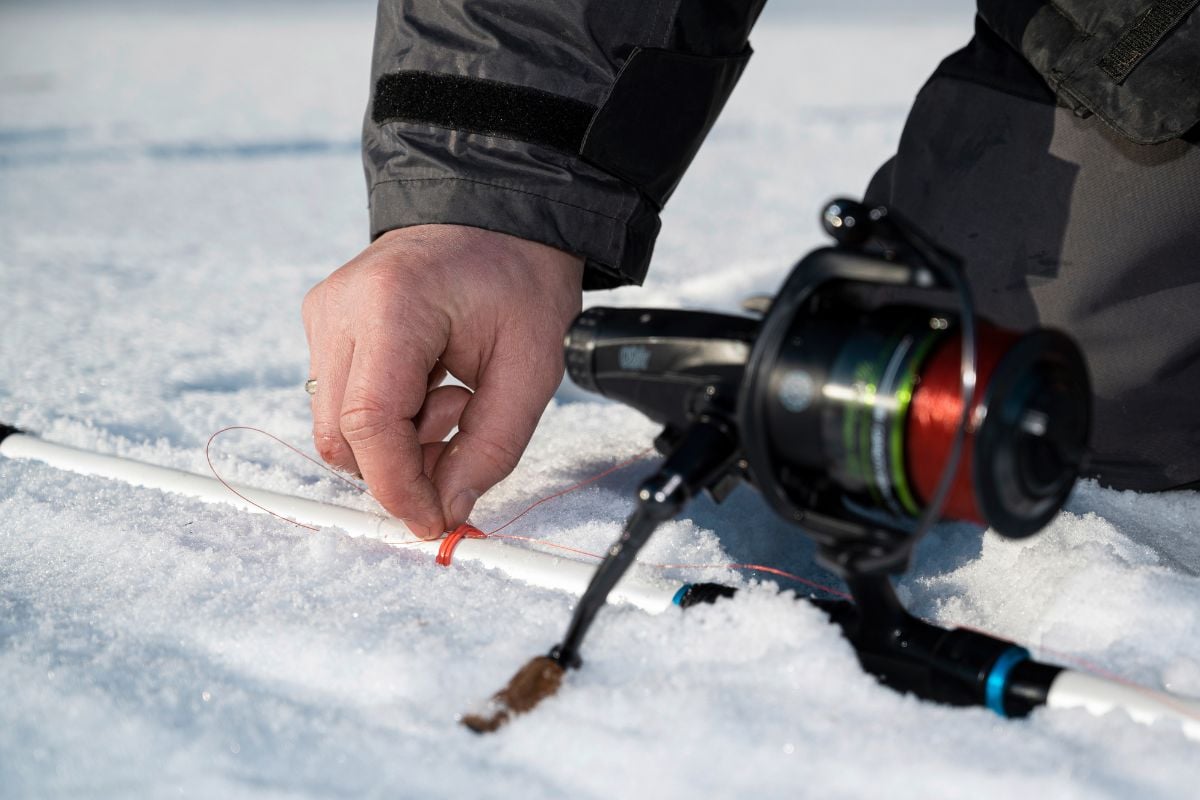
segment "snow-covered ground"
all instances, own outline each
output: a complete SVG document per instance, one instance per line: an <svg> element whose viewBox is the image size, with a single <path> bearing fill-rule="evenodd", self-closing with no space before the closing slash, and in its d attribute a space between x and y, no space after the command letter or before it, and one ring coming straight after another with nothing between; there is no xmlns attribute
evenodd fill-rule
<svg viewBox="0 0 1200 800"><path fill-rule="evenodd" d="M408 551L40 466L0 459L0 796L803 797L1196 797L1200 751L1172 725L1140 726L1122 716L1043 711L1022 722L922 703L876 686L823 615L783 593L718 569L684 575L750 583L734 602L656 617L623 607L604 611L586 648L587 664L555 699L495 737L475 738L454 717L501 685L519 664L558 640L573 599L464 564L445 569ZM0 9L0 418L62 442L204 473L203 442L224 424L252 423L307 447L306 350L297 312L304 291L365 244L365 202L355 140L366 93L373 10L369 2L4 4ZM814 214L829 195L858 192L896 143L908 102L938 59L968 38L971 4L958 0L901 13L880 0L840 3L835 19L778 0L754 38L758 56L670 207L648 286L588 298L595 303L733 306L746 294L774 289L794 259L820 241ZM1200 697L1200 497L1120 494L1082 485L1063 514L1039 537L1016 544L957 525L931 535L900 591L919 614L1016 638L1048 658L1090 663L1148 684ZM639 415L563 387L517 472L478 505L479 524L505 520L533 500L644 448L655 431ZM700 502L649 547L648 559L708 563L757 560L827 581L802 537L774 519L753 492L741 489L724 507ZM533 512L517 532L596 550L615 538L638 476L635 467ZM267 440L235 434L217 442L223 474L247 483L354 505L368 502Z"/></svg>

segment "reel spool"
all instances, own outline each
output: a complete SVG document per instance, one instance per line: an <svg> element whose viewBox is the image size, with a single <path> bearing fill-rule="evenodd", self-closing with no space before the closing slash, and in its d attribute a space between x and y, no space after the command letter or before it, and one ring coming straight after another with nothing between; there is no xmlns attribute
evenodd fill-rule
<svg viewBox="0 0 1200 800"><path fill-rule="evenodd" d="M932 502L962 416L961 337L956 317L915 307L895 306L864 312L842 304L817 303L821 310L795 315L783 344L764 373L748 376L750 402L765 418L770 462L792 501L830 510L835 492L846 506L882 511L901 523L918 519ZM1088 431L1087 378L1079 352L1065 336L1048 330L1022 335L984 323L980 324L976 360L976 392L960 459L939 517L985 524L1010 537L1035 534L1061 507L1073 485L1083 457Z"/></svg>

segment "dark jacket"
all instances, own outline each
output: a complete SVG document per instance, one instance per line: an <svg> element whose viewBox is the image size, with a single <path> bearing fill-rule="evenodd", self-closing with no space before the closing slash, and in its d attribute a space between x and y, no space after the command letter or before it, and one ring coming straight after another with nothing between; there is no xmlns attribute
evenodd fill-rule
<svg viewBox="0 0 1200 800"><path fill-rule="evenodd" d="M747 38L764 0L380 0L372 72L373 92L364 127L364 159L370 194L372 234L420 223L458 223L514 234L587 257L587 289L642 281L659 227L659 213L710 129L751 54ZM1095 114L1134 143L1155 143L1178 137L1200 121L1200 15L1190 14L1200 0L979 0L980 18L1032 64L1061 103L1081 114Z"/></svg>

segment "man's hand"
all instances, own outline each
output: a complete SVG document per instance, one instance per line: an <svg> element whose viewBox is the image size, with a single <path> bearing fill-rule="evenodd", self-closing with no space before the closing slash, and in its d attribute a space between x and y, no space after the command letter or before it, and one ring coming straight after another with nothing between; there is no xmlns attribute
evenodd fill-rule
<svg viewBox="0 0 1200 800"><path fill-rule="evenodd" d="M310 352L310 376L319 380L312 400L315 445L323 458L336 468L361 474L376 499L420 536L428 539L465 521L478 496L513 471L563 373L562 337L581 306L582 259L548 246L477 228L449 225L425 225L390 231L311 290L302 305ZM470 388L439 386L447 371ZM442 440L457 424L459 431L447 444Z"/></svg>

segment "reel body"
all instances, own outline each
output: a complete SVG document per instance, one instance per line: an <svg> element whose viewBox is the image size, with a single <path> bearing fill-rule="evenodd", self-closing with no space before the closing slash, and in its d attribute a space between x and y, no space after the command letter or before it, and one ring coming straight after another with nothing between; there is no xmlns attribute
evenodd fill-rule
<svg viewBox="0 0 1200 800"><path fill-rule="evenodd" d="M1014 538L1035 533L1063 506L1083 462L1090 426L1090 385L1081 352L1066 335L1046 329L1020 334L977 320L968 360L964 359L963 328L971 309L946 307L947 282L928 260L949 255L917 252L889 218L879 220L871 233L862 211L851 238L838 247L819 249L798 263L762 318L675 310L592 308L582 314L566 337L566 362L569 375L579 386L631 405L665 426L659 449L669 453L697 420L721 420L737 444L728 474L706 487L719 500L738 479L752 482L775 510L820 543L822 560L841 573L902 572L931 505L936 518L977 522ZM874 306L862 298L879 289L904 289L929 303ZM964 413L964 393L971 382L970 413ZM939 479L948 483L939 500Z"/></svg>
<svg viewBox="0 0 1200 800"><path fill-rule="evenodd" d="M1090 392L1082 354L1066 335L1046 329L1020 334L980 321L969 378L975 382L969 413L964 415L961 312L932 305L863 307L860 289L871 284L919 288L928 281L920 270L876 256L830 248L813 253L795 268L764 321L746 369L736 416L753 480L777 512L806 529L821 544L823 558L841 572L903 571L914 539L915 522L936 502L937 484L954 450L963 418L961 454L937 517L986 524L1005 536L1022 537L1039 531L1063 505L1083 463L1090 426ZM887 284L879 280L880 271L889 272Z"/></svg>
<svg viewBox="0 0 1200 800"><path fill-rule="evenodd" d="M942 629L911 616L896 596L888 576L905 570L914 546L938 519L949 518L982 522L1009 536L1027 536L1042 527L1063 505L1082 464L1089 431L1090 395L1082 354L1066 335L1050 331L1010 332L978 321L958 260L895 219L887 210L839 200L827 207L822 219L840 246L816 250L798 263L762 317L650 309L590 308L577 319L564 341L567 372L579 386L633 406L665 427L655 443L667 458L638 489L636 508L594 574L560 643L525 666L490 702L489 713L463 718L470 729L488 732L555 692L566 670L581 667L581 644L607 597L659 525L677 515L697 492L708 491L719 502L741 479L754 483L773 508L817 542L819 560L844 578L855 602L818 602L842 628L866 669L894 688L944 703L986 706L1002 714L1021 714L1046 701L1060 668L1033 662L1022 647L975 631ZM880 288L908 289L928 303L872 307L862 296ZM732 594L728 587L709 586L702 601ZM943 308L945 289L957 293L958 308Z"/></svg>

